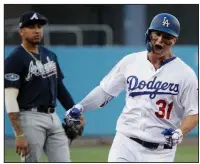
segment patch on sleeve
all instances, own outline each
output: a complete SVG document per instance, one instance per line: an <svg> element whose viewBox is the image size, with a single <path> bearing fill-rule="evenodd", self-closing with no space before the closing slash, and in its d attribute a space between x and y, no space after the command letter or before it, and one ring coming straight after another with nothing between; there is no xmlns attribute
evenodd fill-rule
<svg viewBox="0 0 200 164"><path fill-rule="evenodd" d="M6 74L5 75L5 79L11 81L15 81L19 80L20 76L18 74L12 73L8 73Z"/></svg>

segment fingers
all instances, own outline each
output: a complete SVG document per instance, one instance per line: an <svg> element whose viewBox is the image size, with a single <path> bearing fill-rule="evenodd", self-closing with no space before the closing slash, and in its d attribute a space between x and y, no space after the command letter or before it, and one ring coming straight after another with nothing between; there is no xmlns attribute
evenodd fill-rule
<svg viewBox="0 0 200 164"><path fill-rule="evenodd" d="M29 149L28 148L25 148L21 149L21 155L22 157L26 157L29 153Z"/></svg>
<svg viewBox="0 0 200 164"><path fill-rule="evenodd" d="M80 120L82 125L84 126L86 122L86 121L82 115L80 118Z"/></svg>
<svg viewBox="0 0 200 164"><path fill-rule="evenodd" d="M27 156L29 154L29 150L28 146L23 149L22 150L22 157Z"/></svg>
<svg viewBox="0 0 200 164"><path fill-rule="evenodd" d="M29 149L28 145L22 148L18 147L16 147L16 152L17 154L22 156L23 157L28 155L29 153Z"/></svg>
<svg viewBox="0 0 200 164"><path fill-rule="evenodd" d="M21 155L21 148L17 146L16 149L16 153L19 155Z"/></svg>

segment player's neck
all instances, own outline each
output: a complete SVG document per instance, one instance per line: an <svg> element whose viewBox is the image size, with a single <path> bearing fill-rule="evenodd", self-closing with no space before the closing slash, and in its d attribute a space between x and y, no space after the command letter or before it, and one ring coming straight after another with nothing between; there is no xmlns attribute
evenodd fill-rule
<svg viewBox="0 0 200 164"><path fill-rule="evenodd" d="M171 52L167 55L161 56L161 57L158 55L152 52L151 51L148 55L150 62L154 65L155 69L161 68L160 67L160 66L164 60L168 59L174 56L173 55Z"/></svg>
<svg viewBox="0 0 200 164"><path fill-rule="evenodd" d="M27 50L30 52L32 52L36 54L39 54L39 50L38 47L40 46L33 44L29 43L25 41L22 41L22 46Z"/></svg>

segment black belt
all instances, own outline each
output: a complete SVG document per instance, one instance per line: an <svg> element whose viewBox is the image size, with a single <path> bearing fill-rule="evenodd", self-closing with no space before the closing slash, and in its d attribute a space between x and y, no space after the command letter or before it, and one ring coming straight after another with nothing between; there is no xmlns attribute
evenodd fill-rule
<svg viewBox="0 0 200 164"><path fill-rule="evenodd" d="M130 139L134 140L135 141L145 147L151 149L157 149L159 145L159 143L154 143L141 140L137 138L130 137ZM168 146L170 145L165 144L164 145L163 149L172 149L172 147Z"/></svg>
<svg viewBox="0 0 200 164"><path fill-rule="evenodd" d="M54 107L42 106L37 106L39 107L35 107L26 109L21 109L21 111L29 111L38 112L50 114L48 113L54 113L55 112L55 108Z"/></svg>
<svg viewBox="0 0 200 164"><path fill-rule="evenodd" d="M40 106L38 107L37 108L38 112L47 113L54 113L55 112L55 108L54 107L50 107Z"/></svg>

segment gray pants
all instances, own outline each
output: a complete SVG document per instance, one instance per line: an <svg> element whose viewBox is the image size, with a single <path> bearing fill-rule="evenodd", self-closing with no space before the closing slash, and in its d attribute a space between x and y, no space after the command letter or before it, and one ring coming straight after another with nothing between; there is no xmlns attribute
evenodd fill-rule
<svg viewBox="0 0 200 164"><path fill-rule="evenodd" d="M30 152L28 156L25 158L25 161L22 158L22 162L35 162L40 162L40 159L43 152L44 151L47 157L49 162L70 162L70 156L68 143L68 139L61 124L60 120L56 112L49 114L37 112L27 111L22 111L24 112L20 112L20 119L22 128L27 139L29 144L29 148Z"/></svg>

